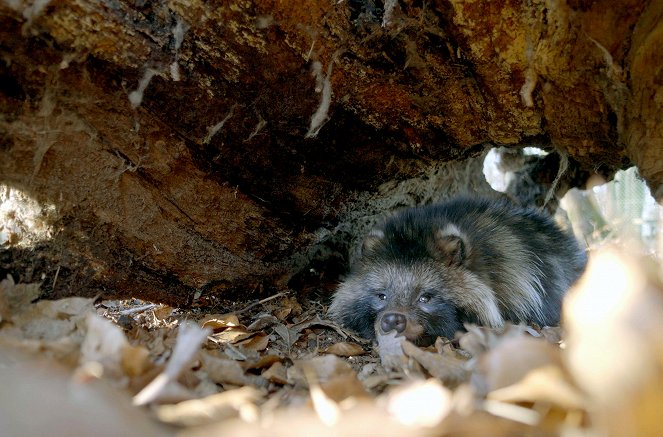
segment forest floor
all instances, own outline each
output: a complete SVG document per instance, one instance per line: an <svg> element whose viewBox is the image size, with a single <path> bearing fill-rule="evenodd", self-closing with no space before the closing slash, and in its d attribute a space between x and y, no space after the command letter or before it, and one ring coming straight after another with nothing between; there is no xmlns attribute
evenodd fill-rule
<svg viewBox="0 0 663 437"><path fill-rule="evenodd" d="M216 313L195 309L184 310L137 300L110 301L79 298L32 302L39 294L39 284L15 284L10 277L0 282L0 436L38 435L268 435L272 436L391 435L662 435L663 377L663 284L658 264L606 249L593 257L587 273L564 304L564 328L509 325L499 330L472 326L452 340L442 339L425 349L397 339L381 339L379 346L362 339L325 318L326 306L314 300L301 301L284 292L259 301L221 303Z"/></svg>

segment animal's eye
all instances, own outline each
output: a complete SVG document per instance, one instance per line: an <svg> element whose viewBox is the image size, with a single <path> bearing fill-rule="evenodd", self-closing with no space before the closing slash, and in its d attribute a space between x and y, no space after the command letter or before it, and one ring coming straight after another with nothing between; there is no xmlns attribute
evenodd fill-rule
<svg viewBox="0 0 663 437"><path fill-rule="evenodd" d="M378 299L383 301L386 300L387 297L386 294L382 293L378 293L375 295L379 298Z"/></svg>
<svg viewBox="0 0 663 437"><path fill-rule="evenodd" d="M431 295L427 294L423 294L425 295L421 295L418 299L418 302L421 303L426 303L430 301L431 297Z"/></svg>

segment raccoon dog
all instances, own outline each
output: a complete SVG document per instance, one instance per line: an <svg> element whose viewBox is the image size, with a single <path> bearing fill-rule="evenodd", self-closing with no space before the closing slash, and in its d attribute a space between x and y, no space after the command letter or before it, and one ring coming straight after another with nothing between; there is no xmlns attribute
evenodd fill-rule
<svg viewBox="0 0 663 437"><path fill-rule="evenodd" d="M460 197L439 204L407 209L391 217L370 232L363 242L361 253L335 294L328 313L332 318L367 338L375 338L377 328L386 333L394 330L416 344L429 344L438 336L450 338L468 322L491 327L501 327L505 321L535 323L541 326L559 324L562 297L583 271L587 256L572 236L562 232L551 218L534 210L515 206L507 201Z"/></svg>

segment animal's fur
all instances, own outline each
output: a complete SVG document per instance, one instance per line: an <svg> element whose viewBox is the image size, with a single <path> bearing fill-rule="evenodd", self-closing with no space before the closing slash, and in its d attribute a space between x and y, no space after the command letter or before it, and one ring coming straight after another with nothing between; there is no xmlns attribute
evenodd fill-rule
<svg viewBox="0 0 663 437"><path fill-rule="evenodd" d="M339 286L329 310L330 316L367 338L375 338L375 325L385 331L395 329L412 341L425 344L438 336L450 338L468 322L499 328L507 320L515 322L534 322L542 326L558 324L563 295L582 272L586 263L586 256L574 238L561 231L550 217L533 210L519 207L505 201L461 197L440 204L408 209L398 213L370 232L363 244L361 254L347 277Z"/></svg>

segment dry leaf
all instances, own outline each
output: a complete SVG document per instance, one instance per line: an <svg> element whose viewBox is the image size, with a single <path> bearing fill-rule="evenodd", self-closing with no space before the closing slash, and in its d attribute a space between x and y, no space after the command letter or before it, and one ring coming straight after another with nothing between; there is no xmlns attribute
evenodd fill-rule
<svg viewBox="0 0 663 437"><path fill-rule="evenodd" d="M252 337L258 333L254 332L249 332L243 325L238 327L232 327L224 329L223 331L212 334L211 337L217 342L222 344L226 343L230 343L235 344L242 341Z"/></svg>
<svg viewBox="0 0 663 437"><path fill-rule="evenodd" d="M178 331L177 340L171 356L164 371L134 397L134 405L143 405L154 401L170 393L168 385L176 385L175 381L187 364L190 363L202 343L209 334L209 330L199 328L196 324L183 322L180 326Z"/></svg>
<svg viewBox="0 0 663 437"><path fill-rule="evenodd" d="M349 398L360 399L366 399L370 397L362 384L354 373L344 373L330 379L326 382L320 385L321 388L328 397L335 402L340 403Z"/></svg>
<svg viewBox="0 0 663 437"><path fill-rule="evenodd" d="M110 373L110 375L117 378L124 375L122 364L123 352L129 345L123 331L119 327L108 320L90 312L86 319L87 327L87 332L81 347L80 365L87 363L93 362L101 364L105 373Z"/></svg>
<svg viewBox="0 0 663 437"><path fill-rule="evenodd" d="M68 298L55 301L40 301L25 308L19 313L12 315L12 322L19 327L25 338L44 340L48 342L59 340L74 333L78 324L83 325L87 314L93 312L92 299L80 298Z"/></svg>
<svg viewBox="0 0 663 437"><path fill-rule="evenodd" d="M470 375L467 366L466 360L452 357L452 356L429 352L422 350L405 339L401 344L403 352L408 356L413 358L432 376L439 379L449 386L454 387L468 380Z"/></svg>
<svg viewBox="0 0 663 437"><path fill-rule="evenodd" d="M566 409L579 409L587 407L587 403L585 398L581 392L571 382L568 376L557 365L549 365L534 369L525 375L523 379L510 386L505 387L492 391L487 395L491 399L507 402L535 402L540 401L559 406Z"/></svg>
<svg viewBox="0 0 663 437"><path fill-rule="evenodd" d="M158 320L162 320L166 319L171 316L174 310L175 309L171 307L166 305L161 305L153 310L155 316Z"/></svg>
<svg viewBox="0 0 663 437"><path fill-rule="evenodd" d="M324 352L327 353L332 354L343 357L348 357L353 356L362 355L366 353L364 349L359 345L355 343L344 342L340 342L332 345L327 348Z"/></svg>
<svg viewBox="0 0 663 437"><path fill-rule="evenodd" d="M0 436L94 436L98 437L125 436L170 436L172 431L164 428L151 419L147 411L132 406L126 393L113 388L103 380L89 380L82 384L73 378L68 370L62 368L52 361L30 357L13 350L1 348L0 356Z"/></svg>
<svg viewBox="0 0 663 437"><path fill-rule="evenodd" d="M274 327L274 331L283 339L289 349L298 341L301 335L301 330L305 328L296 326L294 327L288 327L282 324L279 324Z"/></svg>
<svg viewBox="0 0 663 437"><path fill-rule="evenodd" d="M290 314L294 316L298 316L302 314L302 307L295 297L287 297L279 301L279 308L288 309Z"/></svg>
<svg viewBox="0 0 663 437"><path fill-rule="evenodd" d="M380 358L382 365L385 369L393 369L398 370L404 368L407 364L407 359L404 355L401 345L402 341L406 341L404 337L398 337L396 332L392 331L386 334L383 334L378 330L377 340Z"/></svg>
<svg viewBox="0 0 663 437"><path fill-rule="evenodd" d="M334 377L350 373L351 374L355 373L351 366L345 361L333 355L325 355L306 360L294 360L294 366L288 368L288 380L292 380L294 384L308 385L305 375L305 370L311 370L313 373L318 383L323 384L330 380Z"/></svg>
<svg viewBox="0 0 663 437"><path fill-rule="evenodd" d="M341 414L340 409L335 401L329 398L319 386L311 381L309 381L310 390L310 394L314 409L320 420L327 426L333 426L339 421Z"/></svg>
<svg viewBox="0 0 663 437"><path fill-rule="evenodd" d="M663 278L661 265L654 259L641 255L629 248L606 248L592 254L585 274L567 297L564 308L564 319L567 336L564 358L577 383L588 393L593 403L592 418L602 432L614 435L663 435L663 423L660 414L663 403Z"/></svg>
<svg viewBox="0 0 663 437"><path fill-rule="evenodd" d="M450 412L452 408L452 395L450 390L440 384L440 382L433 379L423 381L418 381L406 386L400 387L394 390L387 395L387 411L401 423L410 426L416 426L431 427L440 423Z"/></svg>
<svg viewBox="0 0 663 437"><path fill-rule="evenodd" d="M229 328L235 328L241 326L238 319L237 315L233 313L227 314L214 314L205 316L199 323L203 328L207 328L211 329L216 332ZM245 330L247 328L241 327Z"/></svg>
<svg viewBox="0 0 663 437"><path fill-rule="evenodd" d="M284 321L285 321L290 314L292 310L291 308L279 308L273 312L274 316L279 320L283 322Z"/></svg>
<svg viewBox="0 0 663 437"><path fill-rule="evenodd" d="M12 275L7 275L6 279L0 280L0 322L10 320L13 315L21 312L33 304L30 303L40 296L40 283L24 284L15 284Z"/></svg>
<svg viewBox="0 0 663 437"><path fill-rule="evenodd" d="M260 369L268 367L277 362L281 362L282 358L276 355L264 355L255 360L242 363L241 362L241 366L246 370L255 369Z"/></svg>
<svg viewBox="0 0 663 437"><path fill-rule="evenodd" d="M220 393L211 395L201 399L194 399L181 402L175 405L166 405L157 407L156 412L158 418L163 422L175 425L191 427L222 420L236 415L247 409L256 410L256 405L264 396L263 392L252 387L243 387L236 389L230 390Z"/></svg>
<svg viewBox="0 0 663 437"><path fill-rule="evenodd" d="M238 386L249 385L254 383L254 379L245 374L245 371L237 361L216 357L207 352L202 351L199 355L202 363L202 368L214 382L224 384L230 384Z"/></svg>
<svg viewBox="0 0 663 437"><path fill-rule="evenodd" d="M269 343L269 338L267 334L263 332L256 332L252 337L245 340L240 341L236 343L238 346L242 346L244 349L252 351L262 351L266 349Z"/></svg>
<svg viewBox="0 0 663 437"><path fill-rule="evenodd" d="M149 358L149 351L141 346L136 346L126 345L122 351L121 366L124 373L130 377L136 377L142 375L153 366Z"/></svg>
<svg viewBox="0 0 663 437"><path fill-rule="evenodd" d="M561 361L559 348L540 338L535 338L525 335L518 337L509 337L504 339L492 349L479 357L477 373L483 377L486 385L480 391L485 392L512 385L524 378L531 370L549 365L561 367Z"/></svg>
<svg viewBox="0 0 663 437"><path fill-rule="evenodd" d="M276 324L279 323L279 319L271 314L262 314L257 318L246 328L250 331L258 331L263 330Z"/></svg>
<svg viewBox="0 0 663 437"><path fill-rule="evenodd" d="M500 343L510 338L516 338L526 336L540 337L539 333L529 326L522 324L515 325L507 322L502 328L492 328L470 324L465 324L466 332L458 335L459 344L462 349L470 353L471 356L478 356L495 347Z"/></svg>
<svg viewBox="0 0 663 437"><path fill-rule="evenodd" d="M276 361L278 362L273 363L269 368L262 373L262 377L271 382L279 384L284 385L288 383L286 367L285 369L284 365L280 361Z"/></svg>

